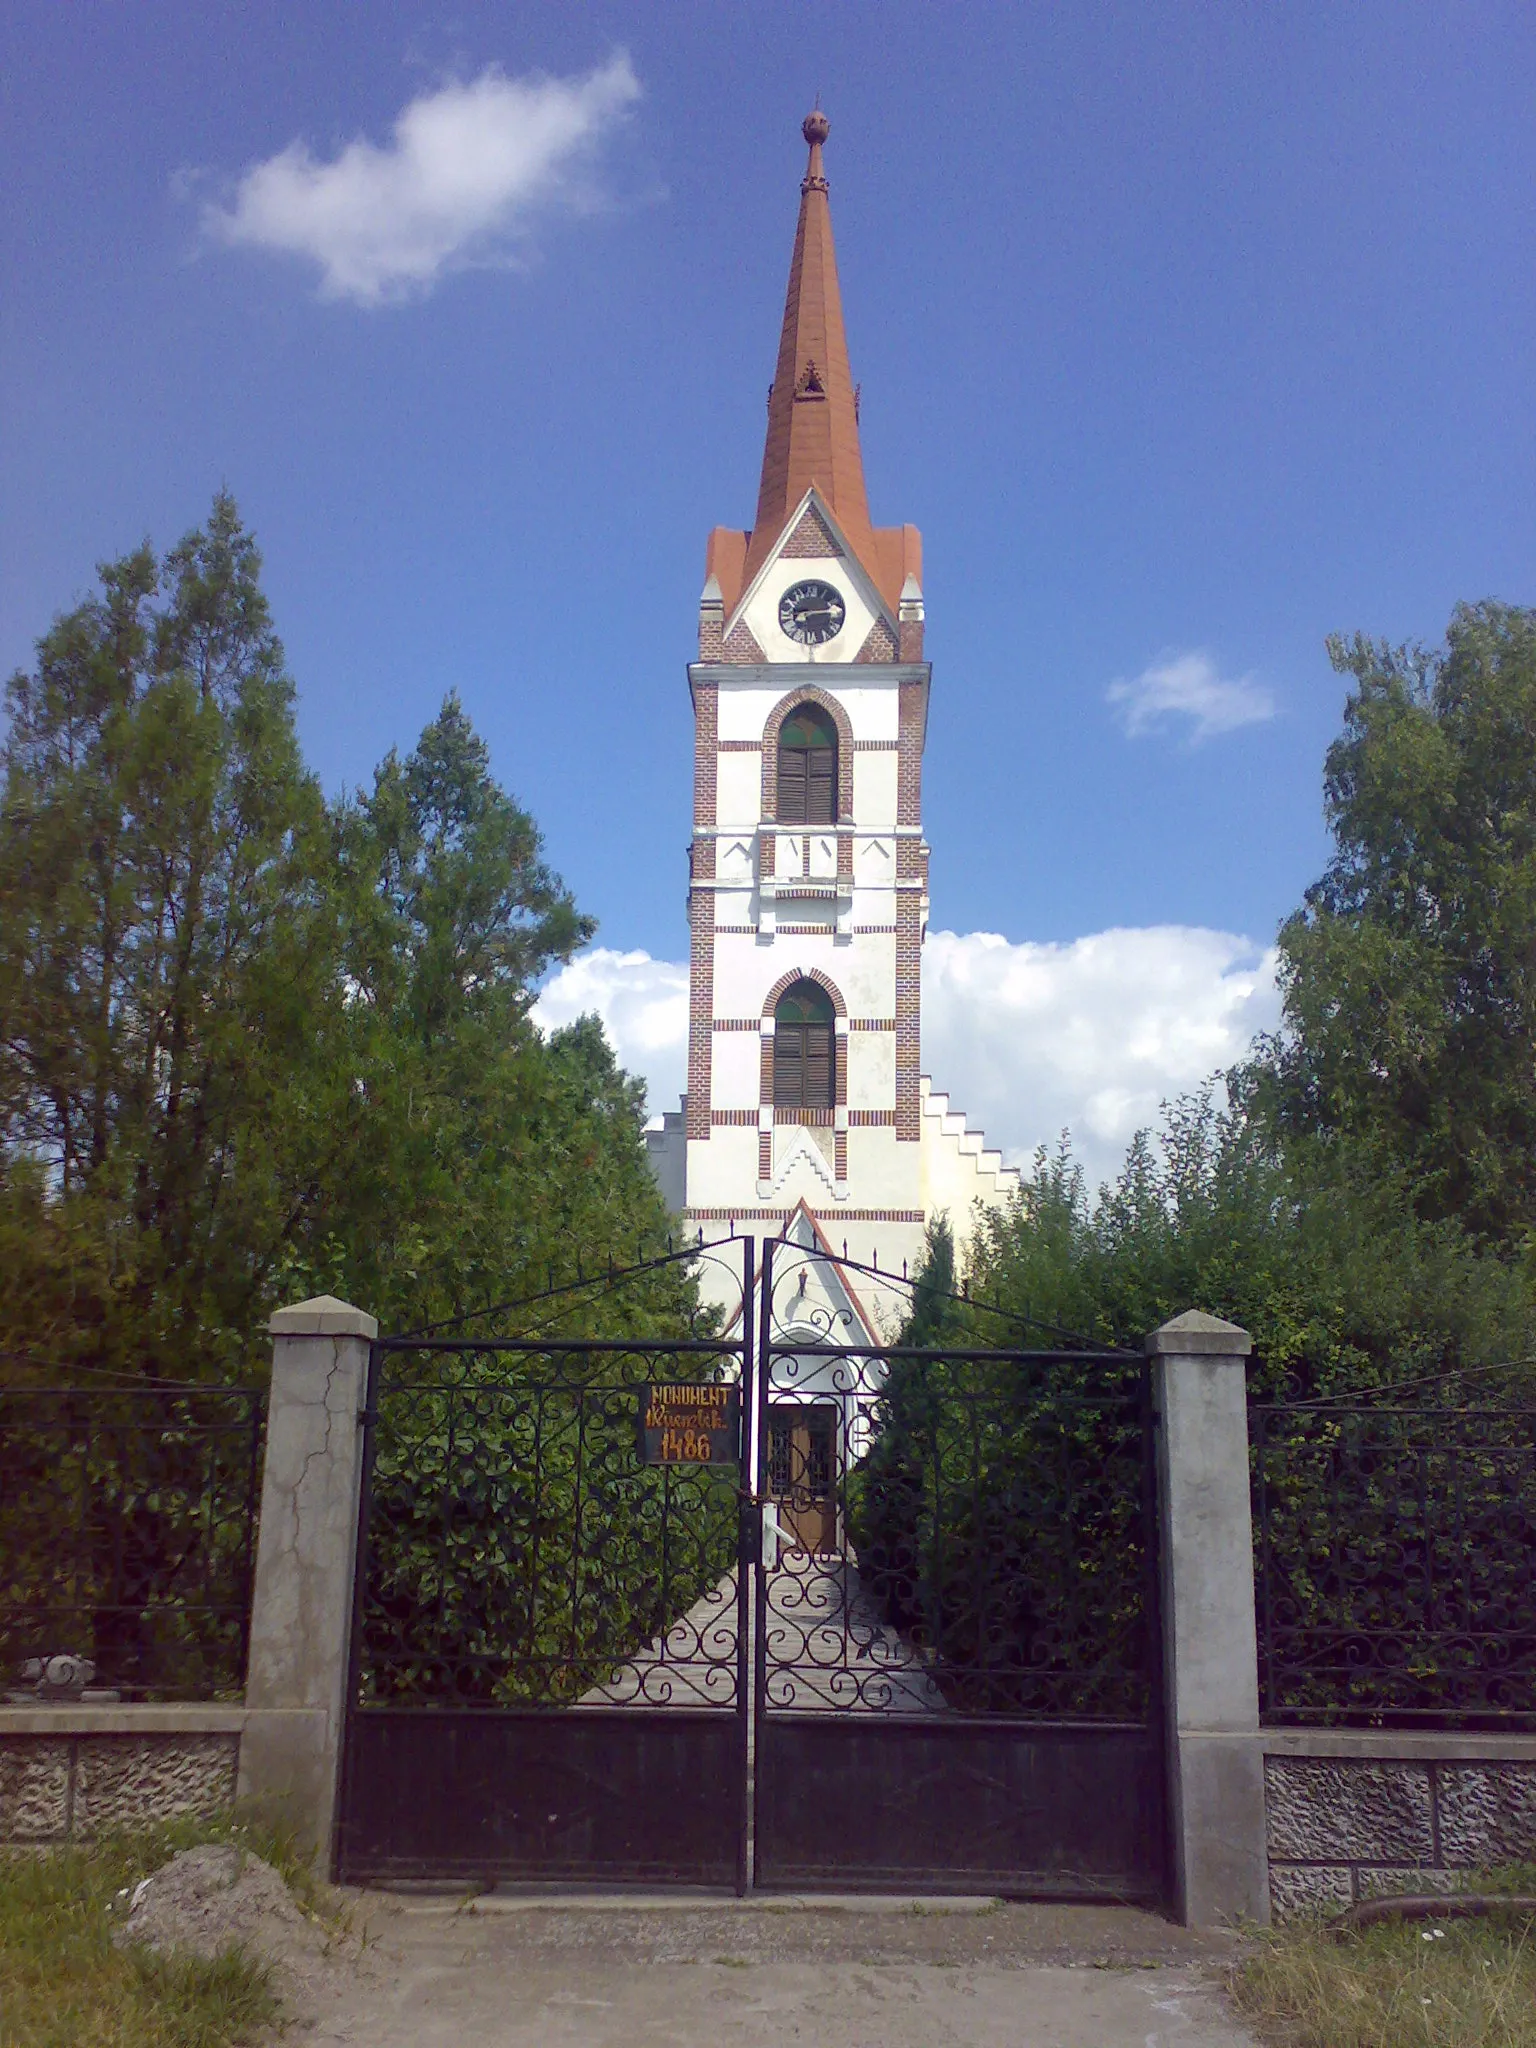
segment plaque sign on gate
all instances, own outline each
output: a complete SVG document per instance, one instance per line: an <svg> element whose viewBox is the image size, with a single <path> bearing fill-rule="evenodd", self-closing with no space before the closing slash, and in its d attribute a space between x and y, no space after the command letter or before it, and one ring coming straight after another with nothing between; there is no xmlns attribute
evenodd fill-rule
<svg viewBox="0 0 1536 2048"><path fill-rule="evenodd" d="M653 1465L696 1463L735 1464L739 1454L739 1396L734 1385L650 1384L644 1391L640 1417L640 1443L643 1462Z"/></svg>

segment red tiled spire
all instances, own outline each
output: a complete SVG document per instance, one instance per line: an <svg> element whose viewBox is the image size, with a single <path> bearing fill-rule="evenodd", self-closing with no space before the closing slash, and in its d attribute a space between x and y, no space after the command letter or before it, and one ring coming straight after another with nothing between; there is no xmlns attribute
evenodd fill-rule
<svg viewBox="0 0 1536 2048"><path fill-rule="evenodd" d="M750 582L808 488L815 483L867 571L878 578L880 565L869 516L858 431L857 412L842 312L822 151L830 125L819 109L806 117L802 130L809 147L776 372L770 396L768 425L757 512L747 550L743 580Z"/></svg>

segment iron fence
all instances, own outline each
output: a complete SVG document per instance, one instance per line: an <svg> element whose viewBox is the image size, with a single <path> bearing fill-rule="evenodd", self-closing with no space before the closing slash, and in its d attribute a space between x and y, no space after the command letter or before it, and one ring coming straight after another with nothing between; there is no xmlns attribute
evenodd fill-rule
<svg viewBox="0 0 1536 2048"><path fill-rule="evenodd" d="M0 1687L18 1688L28 1660L70 1654L94 1663L93 1685L131 1700L232 1698L244 1688L267 1396L260 1387L161 1387L141 1389L0 1389Z"/></svg>
<svg viewBox="0 0 1536 2048"><path fill-rule="evenodd" d="M1536 1413L1529 1410L1320 1404L1255 1405L1250 1409L1261 1707L1266 1722L1536 1727Z"/></svg>

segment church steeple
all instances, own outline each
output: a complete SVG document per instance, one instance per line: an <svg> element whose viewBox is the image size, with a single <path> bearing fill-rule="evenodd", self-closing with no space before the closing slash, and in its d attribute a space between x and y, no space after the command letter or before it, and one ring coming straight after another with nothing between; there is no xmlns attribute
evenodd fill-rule
<svg viewBox="0 0 1536 2048"><path fill-rule="evenodd" d="M857 402L848 356L822 152L830 125L819 108L806 117L802 130L809 147L775 377L770 394L768 424L756 517L748 546L744 575L749 582L780 536L786 522L812 484L816 485L853 549L871 574L878 574L878 558L868 510L858 429Z"/></svg>
<svg viewBox="0 0 1536 2048"><path fill-rule="evenodd" d="M922 826L922 769L931 673L925 657L921 541L915 526L871 528L822 159L829 124L818 108L802 127L809 146L753 530L711 530L699 607L699 659L688 666L694 717L694 828L689 850L689 1043L684 1109L648 1142L664 1186L692 1229L778 1233L805 1247L870 1243L881 1259L918 1260L929 1214L970 1217L975 1200L1005 1200L1018 1178L921 1079L921 953L928 909L928 850ZM874 1342L887 1303L862 1324Z"/></svg>

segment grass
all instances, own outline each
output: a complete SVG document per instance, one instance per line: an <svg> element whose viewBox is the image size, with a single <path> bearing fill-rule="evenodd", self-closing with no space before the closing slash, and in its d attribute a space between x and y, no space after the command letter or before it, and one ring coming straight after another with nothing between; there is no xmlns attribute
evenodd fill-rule
<svg viewBox="0 0 1536 2048"><path fill-rule="evenodd" d="M1264 1935L1256 1951L1234 1969L1230 1987L1239 2009L1272 2048L1536 2048L1536 1923L1513 1913L1486 1920L1386 1923L1341 1940L1314 1924L1295 1925Z"/></svg>
<svg viewBox="0 0 1536 2048"><path fill-rule="evenodd" d="M117 1948L111 1943L113 1900L122 1889L165 1863L177 1850L207 1841L230 1841L275 1864L306 1910L325 1916L325 1897L298 1853L291 1834L234 1816L214 1821L186 1821L40 1853L22 1851L0 1856L0 2048L229 2048L250 2041L279 2018L268 1966L235 1948L212 1959L158 1957L142 1947Z"/></svg>

